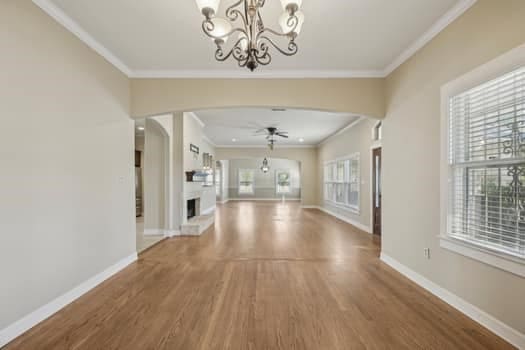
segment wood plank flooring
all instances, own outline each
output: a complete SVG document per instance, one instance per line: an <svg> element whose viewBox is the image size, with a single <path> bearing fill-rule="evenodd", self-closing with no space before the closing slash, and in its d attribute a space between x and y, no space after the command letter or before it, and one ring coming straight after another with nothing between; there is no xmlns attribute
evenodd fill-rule
<svg viewBox="0 0 525 350"><path fill-rule="evenodd" d="M379 246L370 235L317 210L301 210L298 203L231 202L218 208L216 225L200 237L176 238L164 241L142 254L137 262L8 345L5 349L185 349L315 349L512 349L510 345L487 330L406 279L379 260Z"/></svg>

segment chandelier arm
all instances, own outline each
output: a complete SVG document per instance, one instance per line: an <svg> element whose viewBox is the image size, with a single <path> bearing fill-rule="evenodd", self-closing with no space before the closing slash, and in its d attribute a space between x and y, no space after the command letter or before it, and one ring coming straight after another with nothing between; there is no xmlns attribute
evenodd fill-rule
<svg viewBox="0 0 525 350"><path fill-rule="evenodd" d="M233 28L231 31L220 36L216 36L210 33L214 30L215 26L211 20L205 20L202 25L202 28L205 34L209 37L213 39L224 39L228 37L237 32L242 33L247 34L246 30L241 28Z"/></svg>
<svg viewBox="0 0 525 350"><path fill-rule="evenodd" d="M265 41L260 41L259 44L257 51L255 53L254 57L257 62L262 65L267 65L271 63L272 59L272 58L269 52L269 45L264 42Z"/></svg>
<svg viewBox="0 0 525 350"><path fill-rule="evenodd" d="M247 20L245 16L237 7L239 7L244 0L239 0L231 6L227 8L225 13L227 18L232 22L234 22L240 17L242 21L245 28L247 27Z"/></svg>
<svg viewBox="0 0 525 350"><path fill-rule="evenodd" d="M264 66L269 65L272 61L272 57L268 52L264 55L260 56L255 56L256 61L260 64Z"/></svg>
<svg viewBox="0 0 525 350"><path fill-rule="evenodd" d="M265 40L271 45L278 51L282 54L287 56L291 56L295 55L298 51L298 46L292 38L288 44L288 45L287 49L283 49L281 48L273 41L267 36L263 35L258 39L261 40L261 47L264 43L263 40Z"/></svg>
<svg viewBox="0 0 525 350"><path fill-rule="evenodd" d="M266 33L270 33L273 35L280 37L287 37L291 39L294 39L296 35L295 31L299 23L299 18L295 15L293 15L288 18L287 22L287 26L291 28L290 32L288 33L284 33L278 32L270 28L266 28L266 27L263 28L258 32L256 40L259 40L261 36L262 36Z"/></svg>
<svg viewBox="0 0 525 350"><path fill-rule="evenodd" d="M216 60L222 62L226 61L230 56L233 56L237 61L244 60L248 60L248 55L245 56L243 55L244 51L240 46L241 41L245 39L241 38L234 45L225 55L223 48L219 45L218 44L217 49L215 55Z"/></svg>
<svg viewBox="0 0 525 350"><path fill-rule="evenodd" d="M249 60L249 59L248 55L247 58L243 60L238 60L238 66L242 68L245 68L246 67Z"/></svg>

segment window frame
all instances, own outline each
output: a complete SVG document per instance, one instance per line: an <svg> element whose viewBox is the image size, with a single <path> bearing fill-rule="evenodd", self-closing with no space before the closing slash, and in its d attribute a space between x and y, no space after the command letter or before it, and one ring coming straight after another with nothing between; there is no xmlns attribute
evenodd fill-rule
<svg viewBox="0 0 525 350"><path fill-rule="evenodd" d="M285 195L290 194L292 193L292 189L291 172L289 169L277 169L279 170L275 170L275 187L276 195ZM279 191L280 185L279 187L279 182L278 175L281 173L287 173L289 178L289 183L288 188L290 189L286 192Z"/></svg>
<svg viewBox="0 0 525 350"><path fill-rule="evenodd" d="M356 214L360 214L361 190L361 166L360 153L358 152L342 157L323 162L323 200L330 205L349 211ZM353 187L351 186L355 186L357 190L357 197L356 204L350 204L350 200L348 194ZM356 177L352 179L352 170L351 163L355 161L357 162L357 166ZM339 163L343 163L343 171L342 180L338 177ZM337 199L339 188L342 188L343 196L343 201L338 201ZM331 198L327 195L331 193Z"/></svg>
<svg viewBox="0 0 525 350"><path fill-rule="evenodd" d="M519 256L498 248L489 247L478 244L474 241L450 235L451 225L452 206L450 202L453 198L450 187L453 174L453 167L450 163L449 158L450 145L449 143L450 99L460 94L525 66L525 45L522 45L486 64L446 84L441 87L441 123L440 190L441 195L440 204L440 232L439 239L441 248L455 253L460 254L519 276L525 277L525 256Z"/></svg>
<svg viewBox="0 0 525 350"><path fill-rule="evenodd" d="M255 195L255 173L256 173L255 169L238 169L237 180L237 184L238 188L237 191L239 196L251 196ZM251 172L253 176L253 181L252 179L251 185L252 191L250 192L241 192L241 172Z"/></svg>

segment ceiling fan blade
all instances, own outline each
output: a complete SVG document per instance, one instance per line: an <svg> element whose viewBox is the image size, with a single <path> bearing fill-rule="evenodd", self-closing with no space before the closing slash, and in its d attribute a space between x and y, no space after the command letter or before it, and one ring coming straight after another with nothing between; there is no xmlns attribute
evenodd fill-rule
<svg viewBox="0 0 525 350"><path fill-rule="evenodd" d="M289 136L288 135L280 134L276 134L279 136L285 138L289 138Z"/></svg>

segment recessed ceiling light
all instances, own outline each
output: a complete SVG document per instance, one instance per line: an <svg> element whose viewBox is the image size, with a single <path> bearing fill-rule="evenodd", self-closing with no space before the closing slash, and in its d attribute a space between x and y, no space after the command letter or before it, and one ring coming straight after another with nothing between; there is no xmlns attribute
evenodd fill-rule
<svg viewBox="0 0 525 350"><path fill-rule="evenodd" d="M299 138L299 142L303 143L305 141L304 138Z"/></svg>
<svg viewBox="0 0 525 350"><path fill-rule="evenodd" d="M236 142L238 140L234 138L233 137L232 142Z"/></svg>
<svg viewBox="0 0 525 350"><path fill-rule="evenodd" d="M141 131L145 130L145 127L143 126L138 126L137 129Z"/></svg>

